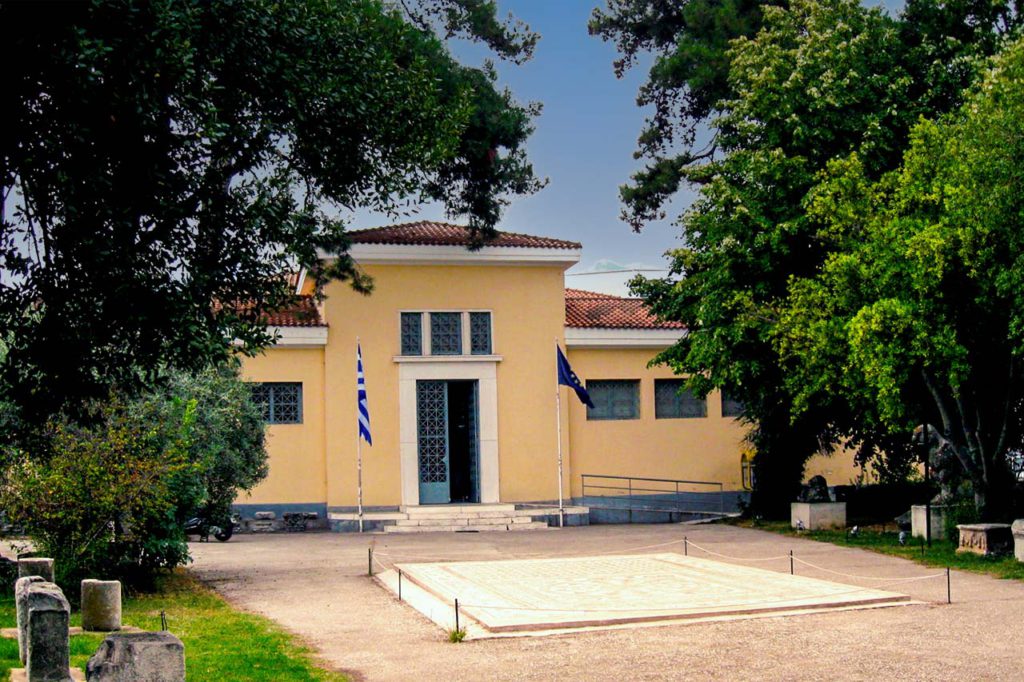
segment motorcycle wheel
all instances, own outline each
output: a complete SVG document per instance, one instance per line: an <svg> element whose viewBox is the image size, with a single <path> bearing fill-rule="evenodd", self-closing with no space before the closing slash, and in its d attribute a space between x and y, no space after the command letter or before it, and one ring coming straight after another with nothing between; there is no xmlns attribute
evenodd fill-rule
<svg viewBox="0 0 1024 682"><path fill-rule="evenodd" d="M231 525L224 528L216 528L214 536L218 541L222 542L226 542L232 537L233 533L233 529Z"/></svg>

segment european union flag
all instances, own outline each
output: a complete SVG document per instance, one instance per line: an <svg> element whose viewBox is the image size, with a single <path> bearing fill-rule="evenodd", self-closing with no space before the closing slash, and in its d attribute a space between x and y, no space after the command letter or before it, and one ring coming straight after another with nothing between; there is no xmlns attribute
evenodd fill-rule
<svg viewBox="0 0 1024 682"><path fill-rule="evenodd" d="M557 354L558 378L558 383L569 387L573 389L581 402L592 408L595 407L587 391L583 386L579 378L572 369L562 351L560 347L556 345Z"/></svg>

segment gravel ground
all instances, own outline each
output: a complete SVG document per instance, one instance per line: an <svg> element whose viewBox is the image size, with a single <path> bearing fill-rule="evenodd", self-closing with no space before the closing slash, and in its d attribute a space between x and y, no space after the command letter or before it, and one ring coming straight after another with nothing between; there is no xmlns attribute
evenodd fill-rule
<svg viewBox="0 0 1024 682"><path fill-rule="evenodd" d="M952 578L953 605L947 605L945 579L891 582L837 576L796 563L797 573L848 584L896 591L928 603L902 607L608 630L555 636L480 640L451 644L442 630L395 598L367 576L367 547L372 543L382 561L457 560L598 554L675 541L685 533L692 544L735 557L754 558L793 554L824 569L862 576L897 578L932 575L937 570L874 553L729 526L632 525L587 527L559 530L467 534L369 535L317 533L237 536L227 543L192 544L195 573L238 607L269 616L316 647L327 665L346 671L358 680L413 680L417 682L469 680L713 679L737 680L1024 680L1024 667L1019 663L1024 637L1020 622L1024 605L1024 583L953 571ZM789 559L747 564L788 573ZM645 550L650 552L683 551L679 545ZM691 544L691 555L713 558Z"/></svg>

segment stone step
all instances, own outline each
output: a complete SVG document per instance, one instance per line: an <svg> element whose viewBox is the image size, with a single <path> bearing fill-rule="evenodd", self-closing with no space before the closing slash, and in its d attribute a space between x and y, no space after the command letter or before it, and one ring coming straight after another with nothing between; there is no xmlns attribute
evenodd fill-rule
<svg viewBox="0 0 1024 682"><path fill-rule="evenodd" d="M427 515L439 513L499 513L510 515L516 511L514 504L446 504L444 505L427 505L405 506L400 510L410 516Z"/></svg>
<svg viewBox="0 0 1024 682"><path fill-rule="evenodd" d="M509 518L520 513L515 511L490 510L482 511L448 511L434 510L429 512L408 513L406 516L410 519L422 519L426 520L435 519L477 519L500 518Z"/></svg>
<svg viewBox="0 0 1024 682"><path fill-rule="evenodd" d="M513 519L506 516L504 517L476 518L449 517L447 518L415 518L403 519L396 522L396 525L403 526L447 526L490 525L503 525L513 523Z"/></svg>
<svg viewBox="0 0 1024 682"><path fill-rule="evenodd" d="M484 532L495 532L537 530L547 529L548 525L543 522L529 522L527 523L511 523L504 525L493 524L487 525L451 525L413 526L403 525L387 526L384 530L388 533L411 533L473 531Z"/></svg>

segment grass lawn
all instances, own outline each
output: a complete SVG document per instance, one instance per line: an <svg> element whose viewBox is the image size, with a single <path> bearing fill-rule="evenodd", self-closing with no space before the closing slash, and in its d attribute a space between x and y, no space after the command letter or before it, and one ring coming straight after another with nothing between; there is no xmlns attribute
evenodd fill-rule
<svg viewBox="0 0 1024 682"><path fill-rule="evenodd" d="M1006 579L1024 580L1024 563L1018 562L1014 557L990 558L968 553L958 554L950 541L933 540L931 548L922 547L918 538L909 538L907 546L899 546L898 531L893 527L861 527L857 536L851 538L845 530L797 531L791 528L787 521L762 521L755 523L747 518L727 521L738 526L758 529L843 546L855 547L908 559L927 566L944 567L987 574Z"/></svg>
<svg viewBox="0 0 1024 682"><path fill-rule="evenodd" d="M169 630L181 639L185 646L188 680L225 682L238 680L271 682L312 681L338 682L349 679L342 674L329 672L315 665L310 650L270 620L236 610L185 572L179 572L162 580L159 593L135 595L123 602L123 623L147 630L160 630L160 611L166 612ZM83 668L102 640L99 635L76 635L71 638L72 666ZM0 680L7 680L10 669L21 667L16 640L0 639ZM16 622L13 596L0 596L0 627L14 627ZM72 613L72 626L80 623L79 613Z"/></svg>

